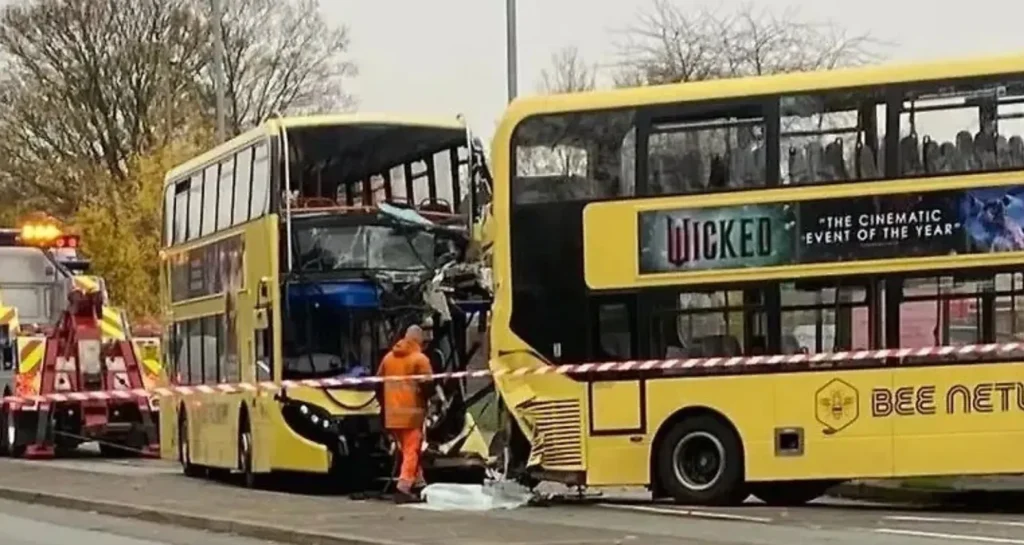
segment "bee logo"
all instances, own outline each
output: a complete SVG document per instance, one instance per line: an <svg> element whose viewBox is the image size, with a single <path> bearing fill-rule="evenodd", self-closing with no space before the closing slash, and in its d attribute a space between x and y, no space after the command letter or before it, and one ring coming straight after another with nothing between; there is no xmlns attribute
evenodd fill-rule
<svg viewBox="0 0 1024 545"><path fill-rule="evenodd" d="M841 431L856 421L859 416L859 394L856 388L841 379L832 379L816 392L815 412L817 421L824 426L823 433L830 435Z"/></svg>

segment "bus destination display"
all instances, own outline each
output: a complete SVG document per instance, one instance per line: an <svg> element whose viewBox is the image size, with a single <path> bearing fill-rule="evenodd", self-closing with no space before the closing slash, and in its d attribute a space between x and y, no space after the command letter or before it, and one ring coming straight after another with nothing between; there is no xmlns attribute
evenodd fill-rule
<svg viewBox="0 0 1024 545"><path fill-rule="evenodd" d="M643 211L638 216L640 274L778 266L844 261L1024 251L1024 185L1015 185L920 193L894 194L716 207Z"/></svg>

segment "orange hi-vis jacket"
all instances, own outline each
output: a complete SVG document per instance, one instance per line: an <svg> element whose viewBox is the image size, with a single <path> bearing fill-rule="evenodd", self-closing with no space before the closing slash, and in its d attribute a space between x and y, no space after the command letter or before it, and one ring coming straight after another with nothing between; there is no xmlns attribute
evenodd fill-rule
<svg viewBox="0 0 1024 545"><path fill-rule="evenodd" d="M413 381L399 381L391 380L383 383L384 413L384 427L389 430L404 429L420 429L424 422L426 411L426 397L421 394L424 383ZM404 339L398 341L389 353L383 358L377 374L383 377L397 377L432 374L431 366L427 357L416 342Z"/></svg>

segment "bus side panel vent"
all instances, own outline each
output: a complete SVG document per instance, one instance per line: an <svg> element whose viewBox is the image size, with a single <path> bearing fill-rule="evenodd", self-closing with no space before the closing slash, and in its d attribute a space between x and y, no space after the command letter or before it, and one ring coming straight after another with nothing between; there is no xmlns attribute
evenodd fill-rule
<svg viewBox="0 0 1024 545"><path fill-rule="evenodd" d="M542 467L547 470L562 471L583 471L582 424L581 405L579 400L570 399L568 400L549 400L533 401L526 410L528 417L535 422L536 435L533 441L534 452L540 455Z"/></svg>
<svg viewBox="0 0 1024 545"><path fill-rule="evenodd" d="M794 456L802 456L804 453L804 430L800 427L788 427L784 428L775 428L775 455L791 457Z"/></svg>

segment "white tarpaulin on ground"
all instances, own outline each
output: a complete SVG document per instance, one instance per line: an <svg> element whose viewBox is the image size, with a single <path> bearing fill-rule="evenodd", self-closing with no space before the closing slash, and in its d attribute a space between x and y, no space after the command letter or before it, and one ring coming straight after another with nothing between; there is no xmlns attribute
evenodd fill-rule
<svg viewBox="0 0 1024 545"><path fill-rule="evenodd" d="M425 487L422 492L425 503L413 504L417 507L434 510L455 510L482 511L502 509L514 509L527 504L532 499L532 494L527 488L512 482L490 482L483 485L442 483L431 484Z"/></svg>

